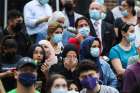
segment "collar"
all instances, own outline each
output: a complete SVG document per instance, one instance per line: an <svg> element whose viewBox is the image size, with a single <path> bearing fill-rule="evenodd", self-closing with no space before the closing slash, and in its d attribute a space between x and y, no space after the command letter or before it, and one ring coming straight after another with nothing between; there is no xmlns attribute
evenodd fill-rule
<svg viewBox="0 0 140 93"><path fill-rule="evenodd" d="M91 20L93 24L96 22L98 22L100 25L102 21L101 19L97 21L92 19Z"/></svg>
<svg viewBox="0 0 140 93"><path fill-rule="evenodd" d="M42 7L46 5L47 4L43 5L39 3L39 0L33 0L35 3L35 5L39 6L43 6Z"/></svg>

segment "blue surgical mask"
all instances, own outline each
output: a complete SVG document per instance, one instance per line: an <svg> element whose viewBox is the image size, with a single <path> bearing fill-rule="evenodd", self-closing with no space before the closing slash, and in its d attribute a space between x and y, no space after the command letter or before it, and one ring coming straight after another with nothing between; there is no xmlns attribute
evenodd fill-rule
<svg viewBox="0 0 140 93"><path fill-rule="evenodd" d="M90 54L94 57L99 57L100 53L100 49L98 48L90 48Z"/></svg>
<svg viewBox="0 0 140 93"><path fill-rule="evenodd" d="M48 3L50 1L48 0L39 0L40 4L44 5Z"/></svg>
<svg viewBox="0 0 140 93"><path fill-rule="evenodd" d="M87 76L86 78L80 81L81 84L83 88L91 89L95 89L95 88L97 84L97 78L91 76Z"/></svg>
<svg viewBox="0 0 140 93"><path fill-rule="evenodd" d="M62 34L54 34L52 38L52 40L54 43L58 43L62 41Z"/></svg>
<svg viewBox="0 0 140 93"><path fill-rule="evenodd" d="M78 32L85 37L87 37L88 36L90 32L90 28L87 26L85 27L80 28L79 27Z"/></svg>
<svg viewBox="0 0 140 93"><path fill-rule="evenodd" d="M67 89L66 89L62 87L58 88L53 88L51 89L51 93L67 93L68 92Z"/></svg>
<svg viewBox="0 0 140 93"><path fill-rule="evenodd" d="M97 2L102 5L104 5L104 0L94 0Z"/></svg>
<svg viewBox="0 0 140 93"><path fill-rule="evenodd" d="M92 17L92 19L97 21L97 20L101 19L101 15L100 11L99 11L95 9L96 10L91 10L89 11L90 17L91 19Z"/></svg>
<svg viewBox="0 0 140 93"><path fill-rule="evenodd" d="M33 85L33 83L34 85L37 79L37 76L31 73L23 73L21 74L20 74L18 79L21 84L25 87L29 87Z"/></svg>
<svg viewBox="0 0 140 93"><path fill-rule="evenodd" d="M128 16L128 12L129 11L125 10L121 12L123 16Z"/></svg>
<svg viewBox="0 0 140 93"><path fill-rule="evenodd" d="M135 41L136 36L135 33L129 33L128 40L131 42Z"/></svg>

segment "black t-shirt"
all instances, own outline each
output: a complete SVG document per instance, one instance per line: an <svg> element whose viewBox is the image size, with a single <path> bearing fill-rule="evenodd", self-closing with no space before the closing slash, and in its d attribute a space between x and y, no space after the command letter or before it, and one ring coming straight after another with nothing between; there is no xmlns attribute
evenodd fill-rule
<svg viewBox="0 0 140 93"><path fill-rule="evenodd" d="M5 58L1 56L0 57L0 73L3 72L7 71L7 70L12 68L16 68L16 67L18 60L22 57L18 55L17 54L14 58L8 59L10 58ZM1 78L3 84L6 91L6 92L11 90L15 88L16 88L16 81L14 75L13 76L5 77Z"/></svg>
<svg viewBox="0 0 140 93"><path fill-rule="evenodd" d="M52 66L49 70L49 75L55 74L59 74L64 75L66 79L71 81L72 80L76 80L76 71L72 71L74 72L68 70L64 67L63 63L59 62L59 63Z"/></svg>

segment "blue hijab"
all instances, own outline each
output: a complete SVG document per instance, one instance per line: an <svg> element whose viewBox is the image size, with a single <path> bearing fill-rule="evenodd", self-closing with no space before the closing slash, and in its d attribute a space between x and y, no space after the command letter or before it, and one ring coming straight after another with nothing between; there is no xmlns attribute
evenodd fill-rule
<svg viewBox="0 0 140 93"><path fill-rule="evenodd" d="M94 37L89 37L87 38L81 43L80 48L80 60L87 59L94 60L92 61L96 62L97 65L99 69L100 73L100 79L103 80L103 71L102 71L100 62L99 57L93 57L90 53L90 49L94 40L95 40L99 41L100 47L101 45L100 40L98 38Z"/></svg>

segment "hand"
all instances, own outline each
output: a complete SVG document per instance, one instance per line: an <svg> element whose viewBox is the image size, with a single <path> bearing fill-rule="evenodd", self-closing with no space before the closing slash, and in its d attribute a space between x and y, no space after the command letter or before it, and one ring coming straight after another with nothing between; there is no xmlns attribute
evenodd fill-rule
<svg viewBox="0 0 140 93"><path fill-rule="evenodd" d="M46 71L47 73L49 69L49 65L46 63L45 63L41 66L41 70L45 75Z"/></svg>
<svg viewBox="0 0 140 93"><path fill-rule="evenodd" d="M42 18L37 21L36 24L37 25L42 24L40 23L48 22L48 19L51 17L48 16L43 18Z"/></svg>
<svg viewBox="0 0 140 93"><path fill-rule="evenodd" d="M48 22L48 19L51 17L48 16L46 17L45 17L41 20L44 22Z"/></svg>
<svg viewBox="0 0 140 93"><path fill-rule="evenodd" d="M1 77L7 77L15 75L13 74L15 73L10 70L7 71L2 73L1 72Z"/></svg>

